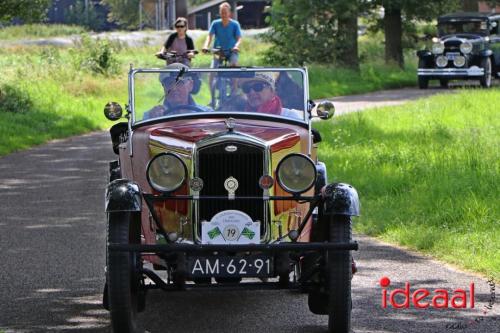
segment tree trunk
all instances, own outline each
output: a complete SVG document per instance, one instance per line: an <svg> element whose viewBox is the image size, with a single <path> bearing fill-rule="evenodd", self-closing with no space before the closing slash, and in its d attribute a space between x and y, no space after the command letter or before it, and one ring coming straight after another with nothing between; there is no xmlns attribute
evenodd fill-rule
<svg viewBox="0 0 500 333"><path fill-rule="evenodd" d="M404 67L404 62L402 46L402 27L401 8L385 8L384 24L385 42L385 60L387 64L395 63L402 68Z"/></svg>
<svg viewBox="0 0 500 333"><path fill-rule="evenodd" d="M462 0L462 8L464 12L476 12L480 9L479 8L478 0Z"/></svg>
<svg viewBox="0 0 500 333"><path fill-rule="evenodd" d="M355 70L359 70L358 47L358 16L357 5L353 5L345 14L338 17L338 26L337 37L336 58L339 63L347 67Z"/></svg>

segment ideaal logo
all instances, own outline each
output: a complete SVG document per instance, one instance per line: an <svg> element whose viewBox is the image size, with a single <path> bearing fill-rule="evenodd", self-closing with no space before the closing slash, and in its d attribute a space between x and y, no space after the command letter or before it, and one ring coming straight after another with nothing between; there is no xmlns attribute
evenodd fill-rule
<svg viewBox="0 0 500 333"><path fill-rule="evenodd" d="M416 308L423 309L431 307L439 309L452 308L457 309L474 308L475 297L474 292L474 282L469 283L468 289L461 289L461 288L450 291L443 289L439 289L431 290L423 288L412 290L409 282L405 282L405 289L394 289L388 293L388 288L391 282L388 277L382 277L380 280L380 284L383 289L381 304L383 308L387 308L388 302L394 309L410 308L411 305ZM403 296L404 301L398 302L395 298L400 295ZM397 298L401 301L401 297Z"/></svg>

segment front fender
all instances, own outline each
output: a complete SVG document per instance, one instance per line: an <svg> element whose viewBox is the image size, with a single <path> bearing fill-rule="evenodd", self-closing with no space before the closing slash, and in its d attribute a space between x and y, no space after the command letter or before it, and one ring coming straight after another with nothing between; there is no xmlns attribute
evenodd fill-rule
<svg viewBox="0 0 500 333"><path fill-rule="evenodd" d="M432 53L428 50L418 50L416 53L416 54L418 58L423 58L421 59L427 58L432 56Z"/></svg>
<svg viewBox="0 0 500 333"><path fill-rule="evenodd" d="M110 182L106 190L105 201L105 211L107 212L130 211L137 212L141 211L142 205L141 193L138 185L130 180L124 179L117 179L111 182Z"/></svg>
<svg viewBox="0 0 500 333"><path fill-rule="evenodd" d="M329 215L339 215L360 216L360 204L357 192L355 188L348 184L342 183L334 183L326 185L322 190L321 193L324 200L324 214Z"/></svg>
<svg viewBox="0 0 500 333"><path fill-rule="evenodd" d="M481 57L490 57L493 53L491 49L485 49L483 50L479 53L480 58Z"/></svg>

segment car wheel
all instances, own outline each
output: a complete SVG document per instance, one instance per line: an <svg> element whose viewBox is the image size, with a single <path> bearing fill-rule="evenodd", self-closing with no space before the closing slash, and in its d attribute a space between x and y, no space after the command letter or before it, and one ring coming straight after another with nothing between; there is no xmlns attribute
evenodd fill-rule
<svg viewBox="0 0 500 333"><path fill-rule="evenodd" d="M109 305L111 317L111 324L113 332L128 333L136 332L136 320L137 312L144 307L144 293L141 289L141 282L136 273L139 259L135 253L111 251L107 250L107 284ZM112 243L117 244L140 244L140 214L128 212L113 212L108 214L108 244Z"/></svg>
<svg viewBox="0 0 500 333"><path fill-rule="evenodd" d="M448 88L449 82L449 80L447 79L440 79L440 86L443 88Z"/></svg>
<svg viewBox="0 0 500 333"><path fill-rule="evenodd" d="M330 333L346 333L350 332L351 324L351 312L352 304L351 293L352 261L350 251L339 251L332 250L327 252L327 276L329 296L328 311L328 325ZM337 243L346 243L351 242L352 236L350 216L338 215L333 215L330 219L330 242Z"/></svg>
<svg viewBox="0 0 500 333"><path fill-rule="evenodd" d="M428 88L429 80L427 77L423 76L418 76L418 85L420 89L426 89ZM418 66L418 68L427 68L426 63L423 59L419 59Z"/></svg>
<svg viewBox="0 0 500 333"><path fill-rule="evenodd" d="M480 79L480 83L483 88L489 88L491 87L492 75L492 68L491 59L489 58L483 58L481 61L480 66L484 71L484 75Z"/></svg>

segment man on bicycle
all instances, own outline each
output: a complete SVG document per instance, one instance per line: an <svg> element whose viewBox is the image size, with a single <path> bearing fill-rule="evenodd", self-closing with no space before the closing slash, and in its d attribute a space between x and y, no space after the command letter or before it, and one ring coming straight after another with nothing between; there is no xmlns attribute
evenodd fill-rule
<svg viewBox="0 0 500 333"><path fill-rule="evenodd" d="M223 2L219 7L220 19L214 20L210 27L209 34L206 40L202 52L207 53L213 38L214 40L214 47L222 49L227 60L228 58L229 65L233 67L238 66L238 58L239 46L241 42L241 29L238 21L231 19L231 5L227 2ZM217 68L220 66L220 62L218 58L214 57L210 68Z"/></svg>

